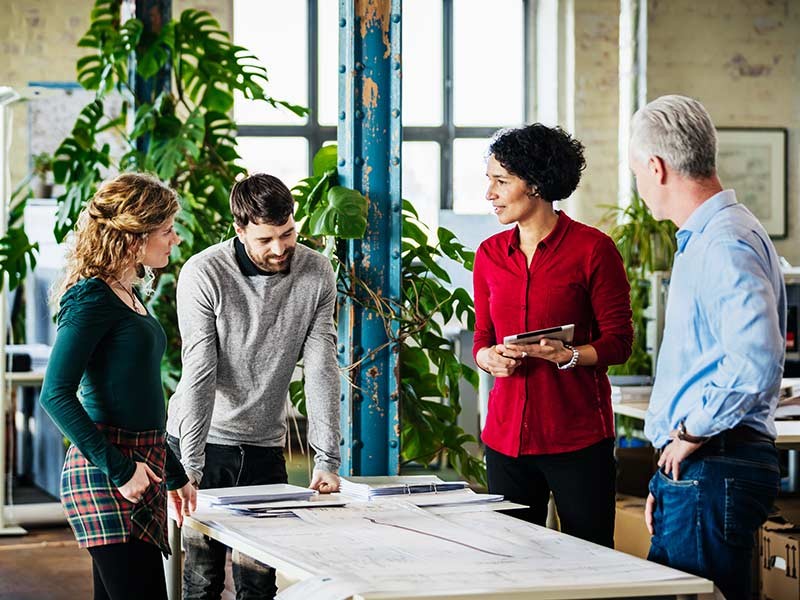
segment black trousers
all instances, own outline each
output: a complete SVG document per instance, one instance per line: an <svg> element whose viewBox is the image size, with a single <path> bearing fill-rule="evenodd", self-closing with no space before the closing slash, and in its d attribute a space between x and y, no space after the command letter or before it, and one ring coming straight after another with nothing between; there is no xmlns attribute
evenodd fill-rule
<svg viewBox="0 0 800 600"><path fill-rule="evenodd" d="M161 551L157 546L134 538L128 542L87 548L92 558L94 593L94 600L167 600L165 577Z"/></svg>
<svg viewBox="0 0 800 600"><path fill-rule="evenodd" d="M612 548L614 541L616 461L614 455L614 438L609 438L586 448L572 452L543 455L522 455L516 458L505 455L486 447L485 451L489 492L503 494L506 500L526 505L531 508L509 511L507 515L540 525L545 525L550 492L554 495L562 532L592 542Z"/></svg>
<svg viewBox="0 0 800 600"><path fill-rule="evenodd" d="M282 447L262 447L243 444L230 446L207 443L205 447L205 463L200 489L281 483L287 483L288 479ZM225 564L228 547L190 528L183 528L182 533L185 556L183 575L183 600L216 600L220 598L225 586ZM277 591L275 570L252 558L234 550L232 557L232 570L237 600L271 600ZM179 441L170 435L167 441L180 459Z"/></svg>

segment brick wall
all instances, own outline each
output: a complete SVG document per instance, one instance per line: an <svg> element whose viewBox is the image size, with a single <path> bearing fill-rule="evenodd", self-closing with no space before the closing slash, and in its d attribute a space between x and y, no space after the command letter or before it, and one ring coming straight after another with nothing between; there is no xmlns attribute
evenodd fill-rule
<svg viewBox="0 0 800 600"><path fill-rule="evenodd" d="M88 28L90 11L93 5L93 0L0 0L0 84L9 85L23 92L31 81L76 82L75 62L86 52L76 46L78 41ZM14 125L11 162L12 181L16 183L29 171L28 113L26 104L17 104L13 111ZM232 0L203 1L173 0L173 15L177 17L184 8L192 7L208 10L218 19L223 27L230 31L232 22ZM48 150L53 151L60 140L56 140Z"/></svg>
<svg viewBox="0 0 800 600"><path fill-rule="evenodd" d="M788 168L789 179L788 200L788 238L776 242L777 250L794 264L800 264L800 181L798 177L800 162L800 2L792 0L649 0L648 95L650 99L669 93L679 93L695 97L705 104L718 126L737 127L784 127L789 129Z"/></svg>
<svg viewBox="0 0 800 600"><path fill-rule="evenodd" d="M585 155L587 166L578 189L567 211L589 225L596 225L607 210L600 205L617 203L617 151L619 94L618 79L619 51L619 0L576 0L575 7L575 133L586 147Z"/></svg>

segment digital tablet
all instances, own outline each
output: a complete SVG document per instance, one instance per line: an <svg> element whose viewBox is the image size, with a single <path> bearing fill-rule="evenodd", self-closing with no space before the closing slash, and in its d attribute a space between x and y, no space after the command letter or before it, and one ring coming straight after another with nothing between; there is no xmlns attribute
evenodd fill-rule
<svg viewBox="0 0 800 600"><path fill-rule="evenodd" d="M567 343L571 342L573 338L574 328L574 324L568 324L559 326L531 331L504 337L503 343L506 345L525 344L530 344L535 343L544 338L557 339Z"/></svg>

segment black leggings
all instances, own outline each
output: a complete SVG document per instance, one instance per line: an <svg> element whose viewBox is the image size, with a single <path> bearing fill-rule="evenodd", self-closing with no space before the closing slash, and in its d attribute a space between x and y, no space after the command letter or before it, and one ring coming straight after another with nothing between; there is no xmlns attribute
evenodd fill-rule
<svg viewBox="0 0 800 600"><path fill-rule="evenodd" d="M506 500L526 505L531 508L508 511L508 515L540 525L545 525L550 492L553 492L562 532L608 547L613 547L615 512L615 489L616 463L614 455L614 438L609 438L581 450L558 454L510 457L485 447L489 492L503 494Z"/></svg>
<svg viewBox="0 0 800 600"><path fill-rule="evenodd" d="M160 550L156 545L132 538L129 542L90 547L88 550L92 558L94 590L94 600L166 600L167 596L163 562Z"/></svg>

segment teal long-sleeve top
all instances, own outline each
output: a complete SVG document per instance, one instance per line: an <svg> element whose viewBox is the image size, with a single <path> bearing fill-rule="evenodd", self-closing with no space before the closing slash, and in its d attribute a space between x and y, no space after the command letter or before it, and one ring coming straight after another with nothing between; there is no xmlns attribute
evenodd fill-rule
<svg viewBox="0 0 800 600"><path fill-rule="evenodd" d="M94 424L99 423L131 431L165 430L166 412L160 372L160 363L166 344L166 336L158 321L150 314L140 315L124 303L103 280L93 278L78 281L62 296L58 318L57 335L47 367L40 400L41 404L64 434L92 464L107 474L115 486L120 487L131 478L135 470L135 463L107 440ZM167 447L166 480L168 489L177 489L188 481L181 464Z"/></svg>

